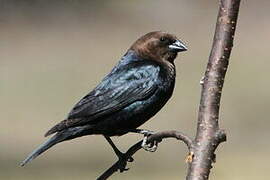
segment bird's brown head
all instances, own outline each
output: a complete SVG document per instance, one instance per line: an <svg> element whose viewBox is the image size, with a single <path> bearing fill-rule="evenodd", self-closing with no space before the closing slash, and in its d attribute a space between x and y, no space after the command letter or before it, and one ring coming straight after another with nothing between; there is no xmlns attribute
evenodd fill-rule
<svg viewBox="0 0 270 180"><path fill-rule="evenodd" d="M177 53L182 51L186 51L187 49L185 45L174 35L160 31L154 31L156 32L151 32L146 34L138 39L131 47L130 49L136 52L137 55L144 59L147 59L156 61L160 62L173 64L174 59L177 57Z"/></svg>

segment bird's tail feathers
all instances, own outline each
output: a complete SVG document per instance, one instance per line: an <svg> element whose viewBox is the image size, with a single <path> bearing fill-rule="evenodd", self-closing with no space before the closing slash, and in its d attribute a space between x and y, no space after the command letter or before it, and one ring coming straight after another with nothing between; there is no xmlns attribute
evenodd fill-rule
<svg viewBox="0 0 270 180"><path fill-rule="evenodd" d="M50 135L60 131L66 128L67 128L66 125L67 120L64 120L54 126L46 132L44 136L46 137Z"/></svg>
<svg viewBox="0 0 270 180"><path fill-rule="evenodd" d="M60 142L78 137L78 135L85 129L82 127L73 127L75 128L70 128L66 130L59 132L49 139L42 144L37 148L30 154L27 157L24 161L22 161L20 165L23 166L34 159L41 154L47 150L51 147Z"/></svg>
<svg viewBox="0 0 270 180"><path fill-rule="evenodd" d="M46 137L57 132L59 132L63 130L71 127L72 124L73 126L81 120L80 118L75 119L77 118L74 119L66 119L62 121L54 126L48 131L46 132L44 136Z"/></svg>

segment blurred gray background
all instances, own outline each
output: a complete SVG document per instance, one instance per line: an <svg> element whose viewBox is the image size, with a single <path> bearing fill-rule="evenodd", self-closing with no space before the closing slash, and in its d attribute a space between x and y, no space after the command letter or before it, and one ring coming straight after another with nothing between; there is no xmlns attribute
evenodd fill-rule
<svg viewBox="0 0 270 180"><path fill-rule="evenodd" d="M71 108L78 100L92 89L111 69L136 39L147 32L161 30L174 33L188 45L189 50L176 58L177 80L174 95L167 105L153 118L141 127L157 131L173 129L184 131L191 136L195 135L200 91L199 82L204 72L210 51L214 31L219 1L209 0L205 1L185 0L105 0L94 1L80 0L26 0L0 0L0 107L1 111L0 148L0 179L54 179L65 180L78 179L83 180L94 179L115 161L116 157L102 136L90 136L59 144L25 167L19 167L19 162L36 147L45 140L43 135L51 126L64 119ZM270 0L252 1L242 0L234 46L226 79L221 103L220 124L227 131L228 141L220 145L217 152L217 162L214 166L210 179L227 180L242 180L269 179L270 123L268 114L270 105L269 59L270 23ZM111 179L172 179L184 179L187 166L184 161L187 154L187 148L174 140L167 140L161 143L156 153L141 151L134 156L135 162L128 165L131 169L126 173L114 175ZM125 150L132 144L140 140L141 136L131 134L118 138L113 138L120 149Z"/></svg>

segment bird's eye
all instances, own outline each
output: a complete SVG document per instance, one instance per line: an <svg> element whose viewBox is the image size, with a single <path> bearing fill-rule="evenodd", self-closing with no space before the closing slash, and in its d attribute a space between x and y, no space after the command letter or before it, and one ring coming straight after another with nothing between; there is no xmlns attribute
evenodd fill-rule
<svg viewBox="0 0 270 180"><path fill-rule="evenodd" d="M160 40L160 41L164 42L162 41L165 41L165 37L161 37Z"/></svg>

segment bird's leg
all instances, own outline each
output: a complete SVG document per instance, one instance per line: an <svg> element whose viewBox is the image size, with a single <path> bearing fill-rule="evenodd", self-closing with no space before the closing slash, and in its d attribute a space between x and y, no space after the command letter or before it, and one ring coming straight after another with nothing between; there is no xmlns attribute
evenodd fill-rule
<svg viewBox="0 0 270 180"><path fill-rule="evenodd" d="M120 151L115 145L109 136L105 136L104 134L105 139L106 139L113 149L115 153L119 159L119 162L124 164L121 165L120 172L126 171L129 169L127 168L126 167L126 162L131 162L135 160L131 157L129 157L127 158L125 154Z"/></svg>
<svg viewBox="0 0 270 180"><path fill-rule="evenodd" d="M120 151L115 145L111 139L110 137L106 136L104 136L105 138L111 146L113 149L115 153L118 157L120 159L126 156L125 155L125 154ZM127 162L131 162L134 160L131 158L127 160L129 161Z"/></svg>
<svg viewBox="0 0 270 180"><path fill-rule="evenodd" d="M158 144L159 142L158 141L154 141L151 143L147 143L147 140L148 136L152 135L153 133L154 135L154 132L149 130L141 129L134 129L129 131L132 132L142 134L144 135L143 141L141 146L142 146L143 149L147 151L154 152L157 150Z"/></svg>

